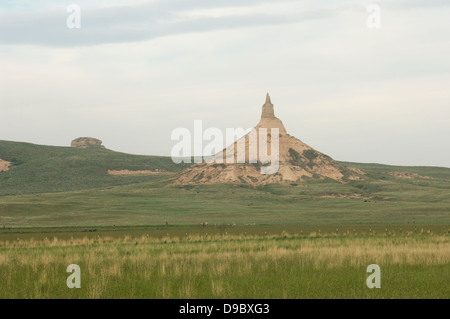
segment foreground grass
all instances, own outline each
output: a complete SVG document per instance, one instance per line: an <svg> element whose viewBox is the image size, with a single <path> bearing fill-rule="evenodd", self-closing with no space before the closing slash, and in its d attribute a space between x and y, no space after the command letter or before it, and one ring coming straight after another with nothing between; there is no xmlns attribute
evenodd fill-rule
<svg viewBox="0 0 450 319"><path fill-rule="evenodd" d="M339 234L335 233L321 234L312 231L306 235L291 235L285 232L277 235L257 235L217 233L213 234L200 233L177 236L151 237L147 235L133 236L96 236L65 239L53 238L0 241L0 298L448 298L450 294L449 285L450 242L447 233L435 234L431 232L410 233L399 235L371 233L356 235L349 231ZM78 264L81 269L81 289L69 289L66 285L66 267L70 264ZM370 264L378 264L381 268L381 289L368 289L365 283L367 276L366 267Z"/></svg>

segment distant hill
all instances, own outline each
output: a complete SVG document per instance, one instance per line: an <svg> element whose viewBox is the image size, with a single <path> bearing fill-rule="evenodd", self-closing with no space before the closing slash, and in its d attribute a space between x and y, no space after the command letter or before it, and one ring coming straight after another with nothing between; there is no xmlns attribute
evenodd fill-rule
<svg viewBox="0 0 450 319"><path fill-rule="evenodd" d="M364 178L380 179L391 178L401 179L426 180L430 178L438 180L450 181L450 168L445 167L423 166L404 166L390 165L371 163L363 163L345 162L341 161L340 163L345 166L363 170L365 173ZM411 173L408 175L410 176L401 174L403 172ZM420 177L425 177L424 179Z"/></svg>
<svg viewBox="0 0 450 319"><path fill-rule="evenodd" d="M3 171L0 171L0 195L71 191L110 187L120 185L124 185L165 178L169 175L180 171L188 166L188 164L175 164L170 157L132 155L99 148L91 148L85 149L66 147L46 146L20 142L0 141L0 158L3 164ZM159 171L158 173L146 176L141 175L137 176L120 176L108 174L108 170L139 170ZM5 171L6 167L9 161L9 169Z"/></svg>
<svg viewBox="0 0 450 319"><path fill-rule="evenodd" d="M175 164L170 157L133 155L100 148L82 148L47 146L18 142L0 141L0 195L9 195L73 191L110 188L116 186L134 184L169 179L163 184L171 184L186 173L184 169L189 168L191 164ZM414 184L423 185L431 183L440 187L448 188L448 183L450 179L450 168L436 167L420 167L342 162L336 163L362 176L360 180L349 181L348 186L354 189L370 193L377 190L389 181L397 186ZM336 183L331 183L327 188L331 185L336 188ZM133 172L138 173L134 177Z"/></svg>

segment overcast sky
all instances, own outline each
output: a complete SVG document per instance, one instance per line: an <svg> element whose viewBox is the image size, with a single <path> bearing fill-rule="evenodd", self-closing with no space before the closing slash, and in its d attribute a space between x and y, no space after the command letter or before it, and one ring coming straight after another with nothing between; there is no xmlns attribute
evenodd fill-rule
<svg viewBox="0 0 450 319"><path fill-rule="evenodd" d="M175 142L170 140L172 129L183 127L193 130L194 120L201 119L204 127L232 128L237 127L248 128L258 124L266 92L270 93L276 116L282 120L288 132L314 148L338 160L403 165L450 166L450 0L335 1L187 0L120 1L8 0L0 2L0 139L68 147L73 139L83 136L99 138L108 149L135 154L168 155ZM368 28L366 21L370 14L366 9L370 3L378 4L381 11L381 28ZM80 6L81 28L69 29L66 23L70 3Z"/></svg>

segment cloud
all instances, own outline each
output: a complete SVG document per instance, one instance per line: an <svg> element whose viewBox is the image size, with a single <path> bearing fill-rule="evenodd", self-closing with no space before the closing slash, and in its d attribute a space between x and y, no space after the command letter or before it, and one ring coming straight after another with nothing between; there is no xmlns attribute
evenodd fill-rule
<svg viewBox="0 0 450 319"><path fill-rule="evenodd" d="M450 133L448 104L450 93L446 86L450 79L450 66L447 55L450 48L450 26L448 2L404 0L375 1L381 6L382 28L377 31L366 27L366 3L354 0L329 1L255 1L173 0L149 1L101 0L12 1L8 8L0 1L0 71L8 76L0 77L0 138L44 144L68 145L73 138L86 135L101 138L110 149L132 153L155 155L170 155L170 131L178 126L190 128L194 120L203 119L206 127L246 127L256 124L265 95L269 91L276 106L276 114L283 120L288 132L336 159L402 164L448 166L450 159L446 138ZM67 5L74 2L82 7L82 28L71 30L66 27Z"/></svg>
<svg viewBox="0 0 450 319"><path fill-rule="evenodd" d="M66 20L69 15L63 7L49 9L39 12L4 12L0 14L0 44L29 44L60 47L68 47L111 43L143 41L163 36L195 32L202 32L227 29L289 24L314 19L324 18L331 14L329 10L291 10L301 3L295 2L286 2L268 3L260 1L202 1L198 0L184 1L167 0L141 4L101 7L81 9L81 29L69 29L66 24ZM233 9L230 14L223 16L207 15L212 10L225 8Z"/></svg>

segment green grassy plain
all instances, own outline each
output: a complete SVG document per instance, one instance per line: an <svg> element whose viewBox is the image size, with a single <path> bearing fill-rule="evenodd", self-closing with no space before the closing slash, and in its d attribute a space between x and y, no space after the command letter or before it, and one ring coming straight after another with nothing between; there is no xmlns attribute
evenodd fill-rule
<svg viewBox="0 0 450 319"><path fill-rule="evenodd" d="M450 182L437 180L429 181L387 179L383 181L373 180L359 181L352 184L342 184L331 181L310 181L296 186L284 185L272 185L256 188L245 185L218 185L178 186L172 185L173 177L159 180L103 189L67 192L4 196L0 197L0 227L51 227L74 226L126 226L163 225L166 221L171 225L195 225L205 222L218 225L237 224L277 225L306 224L315 225L330 224L450 224Z"/></svg>

